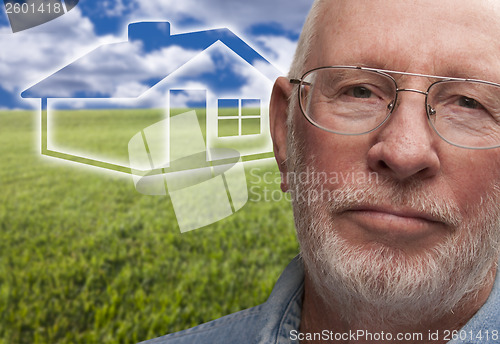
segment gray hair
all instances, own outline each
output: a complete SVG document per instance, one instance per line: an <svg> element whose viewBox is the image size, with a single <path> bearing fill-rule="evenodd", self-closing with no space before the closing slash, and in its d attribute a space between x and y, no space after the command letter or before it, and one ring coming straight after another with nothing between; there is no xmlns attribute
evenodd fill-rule
<svg viewBox="0 0 500 344"><path fill-rule="evenodd" d="M305 22L298 42L293 61L292 62L288 77L298 78L305 72L304 67L312 51L312 45L316 38L317 32L318 17L319 17L322 4L329 0L315 0Z"/></svg>
<svg viewBox="0 0 500 344"><path fill-rule="evenodd" d="M318 18L321 12L321 5L328 0L315 0L304 24L297 46L288 76L290 78L300 78L305 71L306 63L312 52L312 47L317 35ZM298 95L298 88L294 87L289 99L288 120L288 126L291 127L292 114L294 113L296 104L294 101Z"/></svg>

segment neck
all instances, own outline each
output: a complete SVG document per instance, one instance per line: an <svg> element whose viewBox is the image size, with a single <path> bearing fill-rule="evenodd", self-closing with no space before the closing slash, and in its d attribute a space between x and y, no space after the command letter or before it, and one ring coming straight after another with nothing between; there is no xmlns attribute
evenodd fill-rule
<svg viewBox="0 0 500 344"><path fill-rule="evenodd" d="M439 319L434 319L416 324L398 324L397 319L382 319L373 315L378 313L373 305L366 305L360 304L352 310L352 313L348 320L341 318L338 305L342 302L336 302L334 292L330 296L332 302L325 303L323 298L316 291L311 280L306 273L303 305L300 329L302 336L301 344L325 342L326 338L321 336L328 336L328 343L352 343L363 344L387 342L396 343L425 343L434 344L445 343L451 340L451 331L458 330L466 324L486 301L493 287L496 271L496 265L493 265L486 281L481 289L473 294L465 295L459 304L451 311ZM402 333L406 338L399 339ZM373 314L368 318L366 314Z"/></svg>

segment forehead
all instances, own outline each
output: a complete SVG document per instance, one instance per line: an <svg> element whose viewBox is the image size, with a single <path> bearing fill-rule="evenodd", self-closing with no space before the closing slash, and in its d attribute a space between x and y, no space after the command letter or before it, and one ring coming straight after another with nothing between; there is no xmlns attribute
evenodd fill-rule
<svg viewBox="0 0 500 344"><path fill-rule="evenodd" d="M426 0L413 1L389 0L326 0L317 23L317 38L313 45L309 67L346 64L351 65L362 65L379 68L437 75L476 78L500 82L500 44L497 43L500 36L500 5L494 1L482 0L473 1L453 0L430 1Z"/></svg>

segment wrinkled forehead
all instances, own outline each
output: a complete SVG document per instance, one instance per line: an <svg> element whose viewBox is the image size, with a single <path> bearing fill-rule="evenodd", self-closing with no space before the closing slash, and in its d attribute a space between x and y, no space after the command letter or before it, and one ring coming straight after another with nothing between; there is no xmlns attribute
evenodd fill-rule
<svg viewBox="0 0 500 344"><path fill-rule="evenodd" d="M365 65L372 67L438 75L477 78L500 82L500 1L480 0L475 1L451 0L432 1L428 0L411 1L391 0L325 0L322 5L316 28L317 37L312 46L312 53L308 63L309 67L345 64Z"/></svg>

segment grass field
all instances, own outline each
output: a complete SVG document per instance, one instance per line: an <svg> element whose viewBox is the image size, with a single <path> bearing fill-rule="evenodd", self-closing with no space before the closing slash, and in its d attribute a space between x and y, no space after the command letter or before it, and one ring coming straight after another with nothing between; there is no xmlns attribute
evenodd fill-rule
<svg viewBox="0 0 500 344"><path fill-rule="evenodd" d="M35 343L57 344L62 343L134 343L190 327L264 302L281 272L298 251L290 206L286 200L279 200L279 184L267 184L257 176L266 172L277 173L273 163L247 166L248 188L253 187L249 201L237 214L210 226L183 234L179 230L169 197L145 196L136 192L130 177L40 156L38 138L38 117L30 112L0 112L0 187L0 344ZM274 200L256 200L272 194Z"/></svg>

